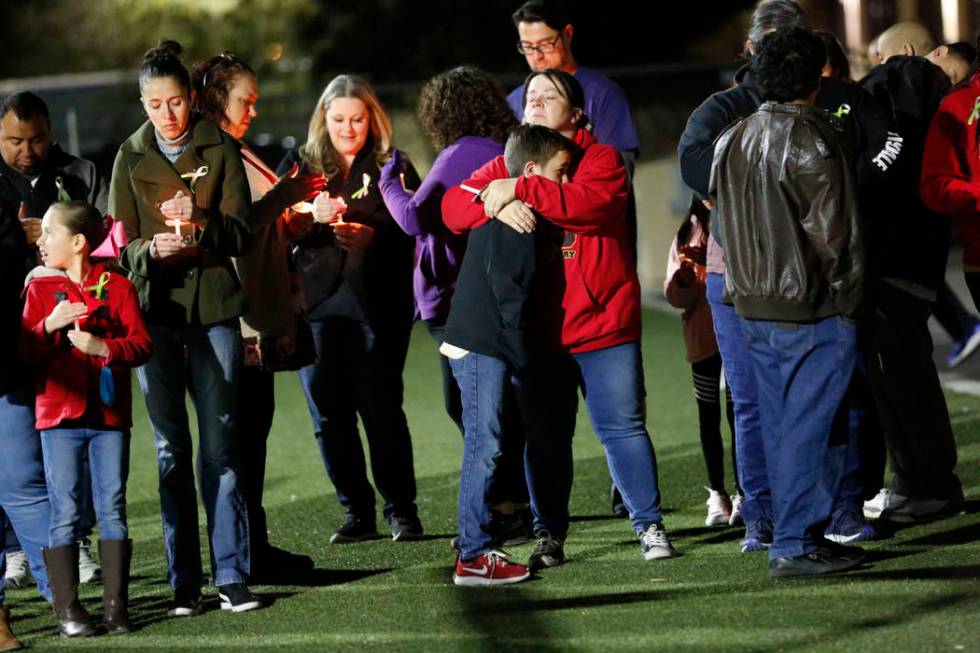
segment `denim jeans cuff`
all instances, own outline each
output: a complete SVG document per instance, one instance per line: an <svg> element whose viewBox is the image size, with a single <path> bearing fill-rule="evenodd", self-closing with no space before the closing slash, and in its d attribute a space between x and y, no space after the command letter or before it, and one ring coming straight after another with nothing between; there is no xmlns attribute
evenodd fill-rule
<svg viewBox="0 0 980 653"><path fill-rule="evenodd" d="M244 575L236 569L231 569L229 570L220 570L215 573L214 586L216 587L220 587L231 584L245 583L245 579Z"/></svg>

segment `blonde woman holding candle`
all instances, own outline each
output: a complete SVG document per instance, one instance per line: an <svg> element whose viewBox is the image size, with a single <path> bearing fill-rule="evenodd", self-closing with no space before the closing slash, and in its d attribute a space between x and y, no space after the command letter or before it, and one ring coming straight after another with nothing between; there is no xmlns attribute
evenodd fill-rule
<svg viewBox="0 0 980 653"><path fill-rule="evenodd" d="M343 74L328 83L313 112L306 144L288 155L279 166L279 175L300 164L300 172L322 173L327 179L326 191L313 201L310 214L292 220L295 262L300 273L318 360L300 371L318 446L347 518L329 539L335 544L377 537L374 491L369 482L356 420L360 416L368 438L373 476L383 500L383 514L395 542L412 539L423 534L415 501L416 490L410 434L402 407L403 393L402 376L414 314L412 281L414 240L402 231L388 212L377 185L381 167L390 158L392 126L369 84L359 77ZM409 163L405 169L406 186L416 189L420 180Z"/></svg>

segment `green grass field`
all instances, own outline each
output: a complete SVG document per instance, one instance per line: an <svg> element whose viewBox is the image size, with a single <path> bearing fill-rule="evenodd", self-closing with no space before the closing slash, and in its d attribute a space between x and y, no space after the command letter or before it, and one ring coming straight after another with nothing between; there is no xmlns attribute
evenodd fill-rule
<svg viewBox="0 0 980 653"><path fill-rule="evenodd" d="M416 328L406 370L406 409L414 438L419 508L429 539L396 544L388 540L332 546L326 542L343 517L319 458L298 380L289 373L277 377L277 411L271 439L265 501L273 543L313 556L317 569L303 586L255 587L272 604L267 609L235 616L218 610L214 589L208 589L207 613L193 619L170 620L164 616L170 599L161 536L154 447L138 394L128 499L130 527L135 544L131 611L138 630L131 635L66 642L58 638L47 606L32 589L8 592L16 633L34 649L201 650L615 650L956 651L980 649L980 399L950 394L949 405L960 449L959 472L969 501L966 514L901 531L868 547L875 559L865 570L832 578L774 583L767 579L766 554L740 554L738 529L704 529L705 472L697 439L695 406L677 317L651 312L645 315L644 347L650 431L657 449L667 525L681 558L645 563L627 521L609 517L607 472L602 452L583 411L575 444L576 480L572 497L573 526L566 549L568 563L524 584L500 588L455 588L450 578L461 440L442 410L435 346L422 328ZM100 586L84 586L83 599L97 612ZM527 559L530 544L509 551L518 559Z"/></svg>

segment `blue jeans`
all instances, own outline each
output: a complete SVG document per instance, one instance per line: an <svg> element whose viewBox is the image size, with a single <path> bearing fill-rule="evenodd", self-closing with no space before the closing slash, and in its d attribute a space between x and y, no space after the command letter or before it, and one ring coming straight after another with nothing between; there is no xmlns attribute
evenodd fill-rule
<svg viewBox="0 0 980 653"><path fill-rule="evenodd" d="M731 389L735 415L735 438L737 473L743 494L741 510L744 522L750 526L762 520L767 521L772 517L772 501L766 469L766 458L759 412L755 372L742 332L741 322L733 307L722 302L724 287L724 275L712 273L707 278L707 297L711 310L716 339L723 362L726 381Z"/></svg>
<svg viewBox="0 0 980 653"><path fill-rule="evenodd" d="M370 449L373 478L384 501L383 514L387 521L397 518L411 521L417 518L416 489L411 438L403 407L403 388L402 377L410 336L410 325L392 327L377 333L366 323L338 317L310 321L318 360L299 371L316 438L327 473L347 514L371 522L375 522L375 495L367 476L365 457L357 426L357 416L361 417Z"/></svg>
<svg viewBox="0 0 980 653"><path fill-rule="evenodd" d="M89 481L92 501L98 518L100 540L124 540L128 538L126 518L126 484L128 476L130 435L129 431L77 428L54 428L41 431L41 439L51 511L51 522L49 530L49 546L55 548L72 544L83 534L87 502L85 485Z"/></svg>
<svg viewBox="0 0 980 653"><path fill-rule="evenodd" d="M40 592L49 602L52 598L42 552L48 544L48 532L50 520L50 507L44 473L41 440L35 428L34 407L34 393L29 387L16 388L0 397L0 477L0 508L17 533Z"/></svg>
<svg viewBox="0 0 980 653"><path fill-rule="evenodd" d="M189 392L196 408L200 441L197 465L211 551L213 580L216 586L243 582L251 569L246 505L238 486L238 453L236 442L237 381L242 355L239 323L235 320L214 325L187 327L177 329L156 325L148 326L154 349L153 358L136 372L145 399L156 442L164 539L168 560L168 578L172 589L182 586L199 587L203 579L198 528L198 513L194 479L193 451L184 394Z"/></svg>
<svg viewBox="0 0 980 653"><path fill-rule="evenodd" d="M491 516L490 490L496 466L501 454L501 440L505 422L505 408L508 404L506 397L511 391L511 373L507 364L499 359L472 352L462 358L448 361L460 390L464 431L464 446L461 470L457 520L459 537L458 544L461 560L470 560L490 550L492 538L489 531Z"/></svg>
<svg viewBox="0 0 980 653"><path fill-rule="evenodd" d="M611 477L622 495L635 531L640 532L650 524L662 520L655 453L645 425L645 395L641 355L639 343L628 343L594 351L540 360L531 364L518 378L518 398L527 428L526 467L535 531L547 530L557 537L565 538L569 524L568 504L573 478L572 443L575 428L579 387L582 392L593 428L604 447Z"/></svg>
<svg viewBox="0 0 980 653"><path fill-rule="evenodd" d="M829 523L844 471L849 433L848 407L844 399L851 381L857 359L856 327L835 316L812 323L792 323L740 318L748 350L755 367L759 405L775 522L770 558L802 555L815 549Z"/></svg>

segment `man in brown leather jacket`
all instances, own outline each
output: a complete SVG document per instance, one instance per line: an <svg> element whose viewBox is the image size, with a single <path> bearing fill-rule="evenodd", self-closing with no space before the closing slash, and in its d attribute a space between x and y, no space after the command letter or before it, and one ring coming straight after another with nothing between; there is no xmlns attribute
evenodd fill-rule
<svg viewBox="0 0 980 653"><path fill-rule="evenodd" d="M766 102L757 112L730 127L716 142L710 186L720 217L715 229L726 255L726 293L739 316L759 385L759 407L775 523L770 555L770 577L819 574L849 569L861 563L861 550L834 545L823 538L842 476L847 429L847 411L843 402L857 359L855 319L863 301L864 260L854 179L839 136L827 114L813 106L825 57L821 40L806 29L782 28L763 38L751 63Z"/></svg>

